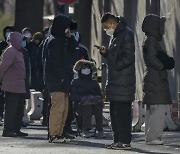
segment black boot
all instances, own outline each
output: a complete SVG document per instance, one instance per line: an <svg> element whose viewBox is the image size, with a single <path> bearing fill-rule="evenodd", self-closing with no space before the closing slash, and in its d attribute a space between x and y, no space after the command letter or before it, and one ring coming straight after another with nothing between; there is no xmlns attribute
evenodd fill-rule
<svg viewBox="0 0 180 154"><path fill-rule="evenodd" d="M20 132L22 131L18 131L16 132L17 136L23 137L28 136L28 133Z"/></svg>
<svg viewBox="0 0 180 154"><path fill-rule="evenodd" d="M16 137L17 135L17 134L13 132L9 132L3 131L3 132L2 136L5 137Z"/></svg>

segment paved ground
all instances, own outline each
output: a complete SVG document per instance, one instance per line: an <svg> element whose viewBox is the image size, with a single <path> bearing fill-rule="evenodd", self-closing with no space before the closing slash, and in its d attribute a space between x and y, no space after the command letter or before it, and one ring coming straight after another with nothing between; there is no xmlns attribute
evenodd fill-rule
<svg viewBox="0 0 180 154"><path fill-rule="evenodd" d="M10 153L17 154L97 154L136 154L142 153L147 154L180 154L180 132L165 132L163 135L163 139L165 143L165 145L158 146L146 145L144 143L144 134L141 132L137 133L133 133L132 149L131 151L117 150L113 150L105 149L105 144L109 144L111 143L112 135L111 130L107 128L105 131L107 138L105 139L95 139L97 138L86 139L79 137L78 137L73 141L67 144L50 143L46 140L46 136L47 132L45 127L43 127L38 124L34 124L22 130L29 133L29 136L25 138L6 138L0 137L0 154L12 154ZM2 126L0 126L0 134L2 134Z"/></svg>

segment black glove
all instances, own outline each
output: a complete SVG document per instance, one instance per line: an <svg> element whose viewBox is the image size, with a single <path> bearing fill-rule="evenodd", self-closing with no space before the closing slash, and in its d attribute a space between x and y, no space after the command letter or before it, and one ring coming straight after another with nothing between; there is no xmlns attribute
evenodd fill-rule
<svg viewBox="0 0 180 154"><path fill-rule="evenodd" d="M174 58L173 57L169 57L164 51L158 51L157 56L159 60L163 63L164 67L164 69L169 70L174 68L175 64Z"/></svg>

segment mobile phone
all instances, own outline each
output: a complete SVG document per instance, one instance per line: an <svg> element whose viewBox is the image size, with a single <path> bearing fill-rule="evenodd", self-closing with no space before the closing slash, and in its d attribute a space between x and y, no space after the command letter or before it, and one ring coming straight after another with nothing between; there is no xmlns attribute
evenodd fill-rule
<svg viewBox="0 0 180 154"><path fill-rule="evenodd" d="M94 47L97 47L95 48L100 49L101 47L102 46L94 45Z"/></svg>

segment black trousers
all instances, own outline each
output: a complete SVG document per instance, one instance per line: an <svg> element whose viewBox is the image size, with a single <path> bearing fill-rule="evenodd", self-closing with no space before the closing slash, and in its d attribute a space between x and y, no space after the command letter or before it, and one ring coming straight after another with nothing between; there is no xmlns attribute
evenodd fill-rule
<svg viewBox="0 0 180 154"><path fill-rule="evenodd" d="M24 105L25 103L24 94L15 93L5 92L5 110L4 127L4 132L16 132L20 130L21 128L22 120L24 112Z"/></svg>
<svg viewBox="0 0 180 154"><path fill-rule="evenodd" d="M126 144L130 144L131 140L131 126L132 122L131 113L131 103L129 102L117 102L111 101L110 104L110 110L111 122L113 133L113 138L115 143L120 142Z"/></svg>
<svg viewBox="0 0 180 154"><path fill-rule="evenodd" d="M82 112L83 126L83 130L90 130L91 128L91 121L92 115L95 115L96 125L96 127L98 131L102 131L103 129L103 120L102 109L102 105L100 104L96 104L94 105L82 105Z"/></svg>
<svg viewBox="0 0 180 154"><path fill-rule="evenodd" d="M69 100L68 114L67 117L63 132L68 132L72 130L72 129L71 125L73 120L74 120L74 113L73 102Z"/></svg>
<svg viewBox="0 0 180 154"><path fill-rule="evenodd" d="M4 118L3 117L4 107L4 92L0 90L0 117Z"/></svg>

